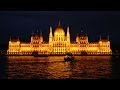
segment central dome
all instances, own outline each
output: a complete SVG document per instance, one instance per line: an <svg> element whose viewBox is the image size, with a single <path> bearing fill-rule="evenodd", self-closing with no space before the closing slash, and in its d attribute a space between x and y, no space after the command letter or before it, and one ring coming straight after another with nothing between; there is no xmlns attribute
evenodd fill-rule
<svg viewBox="0 0 120 90"><path fill-rule="evenodd" d="M60 24L60 20L59 23L56 29L55 30L55 34L58 34L56 35L60 34L64 34L64 31Z"/></svg>
<svg viewBox="0 0 120 90"><path fill-rule="evenodd" d="M58 26L55 30L55 32L61 33L64 32L63 28L60 26Z"/></svg>

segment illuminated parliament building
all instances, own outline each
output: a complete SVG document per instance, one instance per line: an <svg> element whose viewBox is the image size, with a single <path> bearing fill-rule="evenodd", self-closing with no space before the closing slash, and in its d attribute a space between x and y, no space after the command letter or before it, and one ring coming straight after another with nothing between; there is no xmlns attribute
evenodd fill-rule
<svg viewBox="0 0 120 90"><path fill-rule="evenodd" d="M10 38L9 43L9 44L7 52L7 54L14 55L32 55L33 52L37 52L39 54L44 54L53 55L51 54L55 55L66 54L68 52L73 53L71 54L78 55L84 53L88 54L89 55L96 54L94 55L99 55L103 54L108 55L112 54L112 51L110 47L110 43L109 38L105 39L101 39L101 36L100 39L98 42L90 42L89 43L87 34L83 34L81 31L80 35L77 35L76 37L76 41L72 42L70 40L70 36L69 27L67 27L67 31L66 35L65 32L62 27L61 28L60 21L56 29L55 30L54 35L53 32L52 27L50 27L49 37L49 41L47 42L43 41L43 37L41 33L40 34L36 34L32 33L31 37L31 41L29 43L23 42L22 43L19 39L15 40L11 40Z"/></svg>

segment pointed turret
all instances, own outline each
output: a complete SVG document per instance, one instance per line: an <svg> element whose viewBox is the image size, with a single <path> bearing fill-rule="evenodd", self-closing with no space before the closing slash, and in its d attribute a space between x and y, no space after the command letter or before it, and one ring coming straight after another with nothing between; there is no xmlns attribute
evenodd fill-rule
<svg viewBox="0 0 120 90"><path fill-rule="evenodd" d="M69 29L69 25L67 28L67 40L70 44L70 36Z"/></svg>
<svg viewBox="0 0 120 90"><path fill-rule="evenodd" d="M20 45L20 40L18 35L17 41Z"/></svg>
<svg viewBox="0 0 120 90"><path fill-rule="evenodd" d="M40 37L42 37L42 31L40 29Z"/></svg>
<svg viewBox="0 0 120 90"><path fill-rule="evenodd" d="M50 31L49 38L49 42L52 42L52 27L50 25Z"/></svg>
<svg viewBox="0 0 120 90"><path fill-rule="evenodd" d="M109 34L107 38L109 41Z"/></svg>
<svg viewBox="0 0 120 90"><path fill-rule="evenodd" d="M34 32L32 30L31 37L31 42L33 42L33 40Z"/></svg>
<svg viewBox="0 0 120 90"><path fill-rule="evenodd" d="M11 40L11 35L10 37L10 42Z"/></svg>
<svg viewBox="0 0 120 90"><path fill-rule="evenodd" d="M76 42L79 42L79 35L77 34L76 38Z"/></svg>
<svg viewBox="0 0 120 90"><path fill-rule="evenodd" d="M83 27L81 27L80 38L82 36L83 37L87 37L87 33L83 32Z"/></svg>
<svg viewBox="0 0 120 90"><path fill-rule="evenodd" d="M81 27L81 33L83 33L83 27Z"/></svg>
<svg viewBox="0 0 120 90"><path fill-rule="evenodd" d="M19 37L18 35L17 41L19 41Z"/></svg>
<svg viewBox="0 0 120 90"><path fill-rule="evenodd" d="M40 42L44 42L43 41L42 31L40 29Z"/></svg>
<svg viewBox="0 0 120 90"><path fill-rule="evenodd" d="M39 33L37 28L35 35L39 36Z"/></svg>
<svg viewBox="0 0 120 90"><path fill-rule="evenodd" d="M61 26L60 19L58 25L59 26Z"/></svg>
<svg viewBox="0 0 120 90"><path fill-rule="evenodd" d="M100 36L100 41L101 39L101 34Z"/></svg>
<svg viewBox="0 0 120 90"><path fill-rule="evenodd" d="M67 28L67 36L69 36L70 35L69 30L69 25Z"/></svg>
<svg viewBox="0 0 120 90"><path fill-rule="evenodd" d="M50 32L49 36L52 37L52 27L50 25Z"/></svg>
<svg viewBox="0 0 120 90"><path fill-rule="evenodd" d="M34 33L33 30L31 34L33 37Z"/></svg>

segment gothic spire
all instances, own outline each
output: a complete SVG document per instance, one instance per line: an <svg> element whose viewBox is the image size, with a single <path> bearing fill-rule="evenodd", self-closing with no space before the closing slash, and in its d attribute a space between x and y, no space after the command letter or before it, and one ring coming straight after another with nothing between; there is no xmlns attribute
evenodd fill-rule
<svg viewBox="0 0 120 90"><path fill-rule="evenodd" d="M10 37L10 42L11 40L11 35Z"/></svg>
<svg viewBox="0 0 120 90"><path fill-rule="evenodd" d="M67 28L67 32L69 32L69 25Z"/></svg>
<svg viewBox="0 0 120 90"><path fill-rule="evenodd" d="M70 34L69 31L69 25L67 28L67 34L69 35Z"/></svg>
<svg viewBox="0 0 120 90"><path fill-rule="evenodd" d="M34 35L33 29L31 35Z"/></svg>
<svg viewBox="0 0 120 90"><path fill-rule="evenodd" d="M81 25L81 34L83 31L83 27Z"/></svg>
<svg viewBox="0 0 120 90"><path fill-rule="evenodd" d="M109 34L108 36L108 41L109 39Z"/></svg>
<svg viewBox="0 0 120 90"><path fill-rule="evenodd" d="M40 29L40 35L42 38L42 31Z"/></svg>
<svg viewBox="0 0 120 90"><path fill-rule="evenodd" d="M19 35L17 40L19 41Z"/></svg>
<svg viewBox="0 0 120 90"><path fill-rule="evenodd" d="M52 32L52 27L50 25L50 32Z"/></svg>
<svg viewBox="0 0 120 90"><path fill-rule="evenodd" d="M59 26L61 26L60 19L58 25Z"/></svg>
<svg viewBox="0 0 120 90"><path fill-rule="evenodd" d="M38 30L37 28L37 32L38 34Z"/></svg>
<svg viewBox="0 0 120 90"><path fill-rule="evenodd" d="M101 34L100 36L100 41L101 39Z"/></svg>

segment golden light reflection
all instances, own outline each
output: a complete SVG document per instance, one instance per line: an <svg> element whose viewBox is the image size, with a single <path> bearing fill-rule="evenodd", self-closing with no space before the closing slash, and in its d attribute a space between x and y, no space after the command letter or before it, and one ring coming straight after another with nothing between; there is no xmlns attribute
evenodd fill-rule
<svg viewBox="0 0 120 90"><path fill-rule="evenodd" d="M47 70L49 73L50 77L47 79L51 78L58 79L66 78L70 78L70 77L72 73L70 69L70 67L69 62L63 63L64 62L60 62L59 64L57 63L59 62L48 65Z"/></svg>
<svg viewBox="0 0 120 90"><path fill-rule="evenodd" d="M109 56L86 56L88 57L82 56L75 56L75 62L65 62L60 59L64 58L62 56L56 57L55 56L48 58L50 57L35 57L37 58L30 56L31 57L21 56L15 56L11 57L8 57L8 66L7 71L8 79L69 79L88 79L105 78L109 78L111 74L111 57ZM53 60L50 59L55 59ZM50 63L49 60L51 61Z"/></svg>

